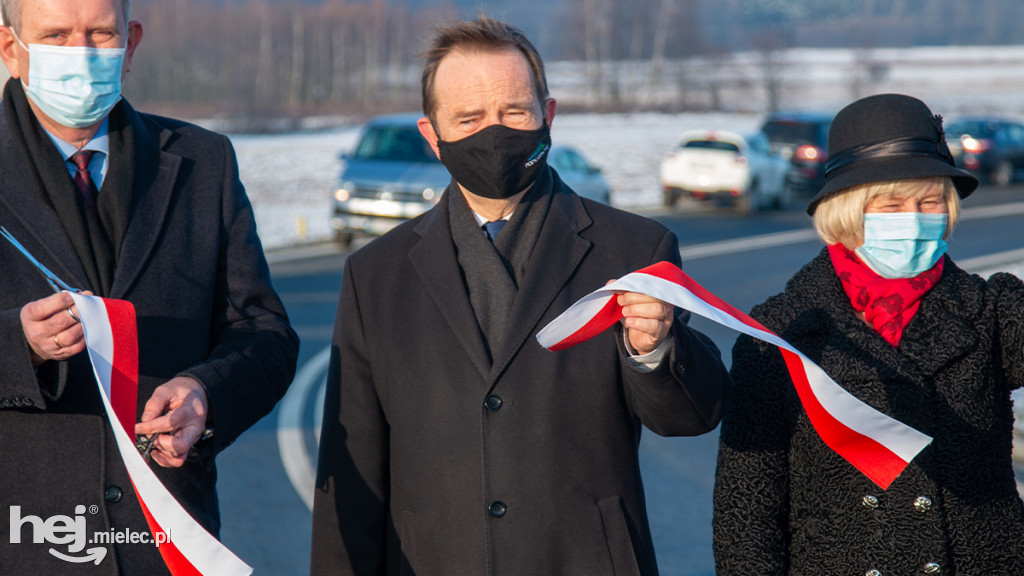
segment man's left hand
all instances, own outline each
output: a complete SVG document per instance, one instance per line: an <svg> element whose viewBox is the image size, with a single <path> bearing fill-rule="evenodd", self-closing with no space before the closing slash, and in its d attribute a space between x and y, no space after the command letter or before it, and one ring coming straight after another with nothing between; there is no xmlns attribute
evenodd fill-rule
<svg viewBox="0 0 1024 576"><path fill-rule="evenodd" d="M159 433L151 453L152 458L160 465L166 467L181 467L185 462L190 449L201 437L205 429L208 411L208 403L205 391L199 382L189 377L176 377L157 388L147 402L140 422L135 427L135 434L148 436Z"/></svg>
<svg viewBox="0 0 1024 576"><path fill-rule="evenodd" d="M672 305L644 294L632 292L624 292L619 294L617 302L622 308L623 316L622 323L626 330L629 344L640 355L648 354L656 349L668 335L674 320L674 309Z"/></svg>

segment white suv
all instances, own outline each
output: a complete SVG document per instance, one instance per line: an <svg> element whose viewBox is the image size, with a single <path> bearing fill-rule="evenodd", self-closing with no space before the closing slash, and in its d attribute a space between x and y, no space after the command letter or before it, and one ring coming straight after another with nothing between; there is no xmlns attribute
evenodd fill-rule
<svg viewBox="0 0 1024 576"><path fill-rule="evenodd" d="M677 148L667 154L660 167L660 180L666 206L673 206L680 196L687 195L696 200L712 200L731 203L745 212L780 206L784 203L789 162L771 151L767 137L761 132L746 136L731 132L714 130L693 130L684 133Z"/></svg>

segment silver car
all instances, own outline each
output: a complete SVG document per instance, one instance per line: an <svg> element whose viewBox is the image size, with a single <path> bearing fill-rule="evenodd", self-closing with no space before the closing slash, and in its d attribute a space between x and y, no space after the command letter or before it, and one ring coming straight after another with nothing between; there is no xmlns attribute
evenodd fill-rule
<svg viewBox="0 0 1024 576"><path fill-rule="evenodd" d="M365 124L353 150L341 154L342 165L333 200L333 213L330 222L337 243L344 247L348 246L356 235L367 236L382 235L401 222L419 215L437 203L451 180L451 176L419 132L416 123L421 114L380 115ZM598 168L589 164L577 150L568 146L552 145L548 161L564 181L579 194L606 203L610 201L610 187Z"/></svg>

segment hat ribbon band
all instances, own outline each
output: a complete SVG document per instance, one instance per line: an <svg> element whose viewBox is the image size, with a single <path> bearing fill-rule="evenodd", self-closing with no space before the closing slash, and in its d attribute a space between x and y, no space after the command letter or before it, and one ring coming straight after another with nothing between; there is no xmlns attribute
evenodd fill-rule
<svg viewBox="0 0 1024 576"><path fill-rule="evenodd" d="M912 156L920 156L931 157L955 166L952 156L944 139L938 141L929 139L911 138L903 138L877 144L862 146L848 150L834 156L827 161L825 167L826 177L836 170L851 164L867 160L885 157Z"/></svg>

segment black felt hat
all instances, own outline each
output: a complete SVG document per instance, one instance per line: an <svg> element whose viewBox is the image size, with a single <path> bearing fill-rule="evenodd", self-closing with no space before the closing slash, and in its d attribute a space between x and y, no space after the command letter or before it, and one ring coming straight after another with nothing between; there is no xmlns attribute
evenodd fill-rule
<svg viewBox="0 0 1024 576"><path fill-rule="evenodd" d="M911 178L946 176L951 177L960 197L964 198L971 194L978 185L978 180L967 172L956 168L945 139L941 116L934 115L924 103L913 97L897 94L882 94L863 98L847 106L836 115L829 129L825 184L811 201L807 209L808 214L813 215L816 207L824 198L855 185Z"/></svg>

